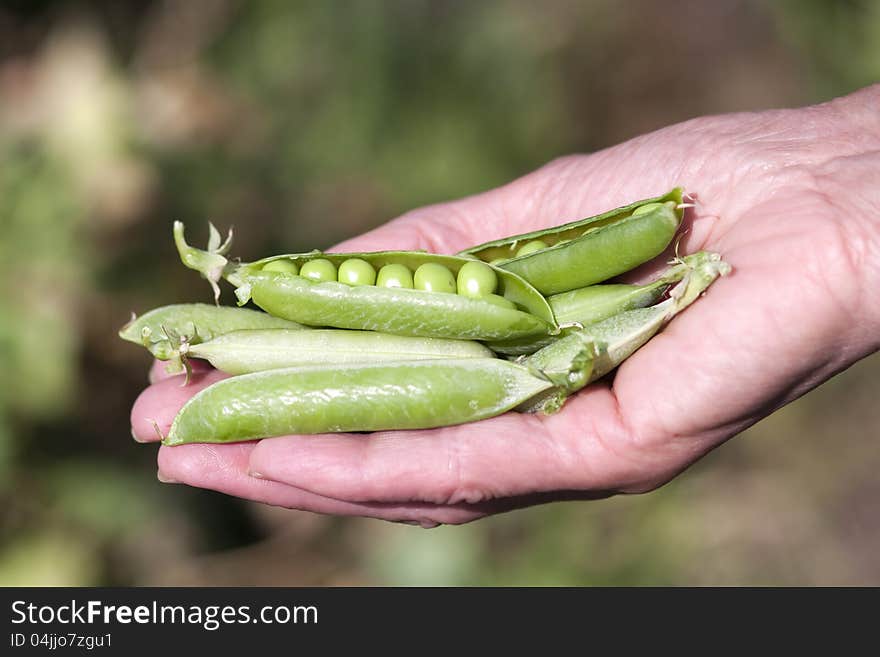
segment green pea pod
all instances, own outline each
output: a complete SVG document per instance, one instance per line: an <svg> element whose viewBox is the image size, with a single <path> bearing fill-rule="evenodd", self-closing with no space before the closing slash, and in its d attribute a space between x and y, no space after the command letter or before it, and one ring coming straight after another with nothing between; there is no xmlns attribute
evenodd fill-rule
<svg viewBox="0 0 880 657"><path fill-rule="evenodd" d="M307 325L374 331L409 336L481 340L499 340L536 335L554 334L558 332L550 306L541 294L516 274L492 267L498 281L497 294L515 305L511 308L483 298L443 292L369 285L354 286L332 281L318 281L265 268L269 264L284 260L300 271L311 262L323 261L331 270L352 259L362 260L376 270L391 264L402 265L413 271L426 264L442 266L454 277L472 258L431 254L420 252L383 252L348 254L309 253L280 255L249 263L231 263L218 252L196 250L185 242L182 223L176 222L174 226L175 241L185 265L200 272L215 286L221 276L236 286L236 294L241 305L251 299L270 314Z"/></svg>
<svg viewBox="0 0 880 657"><path fill-rule="evenodd" d="M552 228L504 238L472 247L458 254L472 256L519 275L544 295L551 295L596 284L630 270L662 253L671 242L682 219L682 188L675 188L665 195L641 201L598 215Z"/></svg>
<svg viewBox="0 0 880 657"><path fill-rule="evenodd" d="M227 332L250 329L304 329L299 324L270 315L264 312L242 308L218 306L200 303L167 305L150 311L139 317L134 316L118 333L122 339L144 346L159 360L175 360L182 343L193 345L211 340Z"/></svg>
<svg viewBox="0 0 880 657"><path fill-rule="evenodd" d="M584 384L594 381L613 370L642 346L668 322L692 303L720 276L727 275L731 270L730 265L723 261L718 254L706 253L696 266L689 267L681 281L670 291L668 299L651 307L625 311L588 327L573 330L549 346L522 360L523 364L534 370L541 371L550 376L555 372L566 372L571 369L571 360L580 357L585 347L595 348L592 371Z"/></svg>
<svg viewBox="0 0 880 657"><path fill-rule="evenodd" d="M400 336L374 332L337 329L294 330L270 329L235 331L221 335L210 341L182 348L187 356L208 360L216 369L237 375L273 369L280 369L308 365L341 365L437 359L494 358L493 352L478 342L462 340Z"/></svg>
<svg viewBox="0 0 880 657"><path fill-rule="evenodd" d="M547 297L558 325L564 327L563 334L575 329L591 325L623 312L653 305L660 301L673 284L683 279L690 270L718 261L718 254L702 251L675 260L656 280L645 285L599 284ZM490 343L490 347L498 353L506 355L524 355L532 353L554 342L559 336L538 336Z"/></svg>
<svg viewBox="0 0 880 657"><path fill-rule="evenodd" d="M432 428L480 420L501 414L553 387L550 381L515 363L498 359L461 359L360 365L299 367L253 373L222 380L197 393L180 410L163 442L167 445L201 442L224 443L292 434Z"/></svg>
<svg viewBox="0 0 880 657"><path fill-rule="evenodd" d="M645 285L609 284L599 284L551 296L548 300L558 323L562 325L572 324L591 325L621 312L649 306L659 302L672 283L667 280L661 279Z"/></svg>
<svg viewBox="0 0 880 657"><path fill-rule="evenodd" d="M528 358L516 363L499 359L478 358L325 366L306 366L247 374L220 381L194 395L180 410L163 442L168 445L198 442L233 442L291 434L431 428L485 419L513 409L548 412L558 411L568 396L612 370L648 341L665 323L699 297L715 279L731 269L715 254L697 267L691 267L666 300L652 307L623 312L588 328L574 331Z"/></svg>

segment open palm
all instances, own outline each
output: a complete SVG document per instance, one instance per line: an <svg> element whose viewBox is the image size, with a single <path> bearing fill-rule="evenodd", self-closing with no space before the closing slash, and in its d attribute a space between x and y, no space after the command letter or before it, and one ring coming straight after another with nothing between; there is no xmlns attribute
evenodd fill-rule
<svg viewBox="0 0 880 657"><path fill-rule="evenodd" d="M488 514L547 501L601 497L620 492L645 492L665 483L709 450L878 348L880 340L880 85L831 103L811 108L703 118L676 125L591 155L566 157L506 186L478 196L418 210L337 248L342 251L421 248L448 254L480 242L588 216L681 185L696 196L696 207L686 214L682 254L704 249L720 252L735 270L607 378L580 392L557 415L513 415L443 429L273 438L254 443L161 447L159 454L159 477L272 504L327 513L371 516L425 525L465 522ZM141 441L155 440L154 420L164 432L185 400L224 374L204 369L184 388L176 378L157 381L140 396L131 413L134 436ZM643 278L664 264L661 257L632 275Z"/></svg>

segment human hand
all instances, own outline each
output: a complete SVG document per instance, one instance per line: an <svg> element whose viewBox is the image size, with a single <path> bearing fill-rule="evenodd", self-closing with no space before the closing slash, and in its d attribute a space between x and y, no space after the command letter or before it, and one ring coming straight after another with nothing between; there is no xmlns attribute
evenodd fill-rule
<svg viewBox="0 0 880 657"><path fill-rule="evenodd" d="M470 521L481 516L542 502L642 492L659 487L713 448L880 347L880 84L850 96L811 108L700 118L661 130L594 154L562 158L502 188L458 201L417 210L337 248L340 252L414 248L449 254L476 243L580 218L663 192L679 183L698 197L697 207L687 213L680 251L716 250L735 268L732 275L715 283L705 298L686 311L607 378L571 397L561 412L552 416L509 414L480 422L432 430L280 437L242 444L196 444L159 448L159 477L271 504L326 513L369 516L429 526ZM225 375L203 367L184 388L177 377L159 379L140 395L132 411L133 434L141 442L157 439L152 420L165 432L185 399ZM633 279L644 278L663 264L661 258L634 273Z"/></svg>

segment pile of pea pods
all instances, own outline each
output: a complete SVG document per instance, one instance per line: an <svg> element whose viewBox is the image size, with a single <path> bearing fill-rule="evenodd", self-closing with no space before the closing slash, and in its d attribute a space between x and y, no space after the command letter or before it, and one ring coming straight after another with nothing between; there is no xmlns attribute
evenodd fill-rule
<svg viewBox="0 0 880 657"><path fill-rule="evenodd" d="M195 303L164 306L133 319L119 331L122 338L143 345L172 371L189 371L189 359L203 359L230 376L196 393L180 410L162 441L166 444L245 441L289 434L433 428L480 420L510 411L552 413L560 409L569 396L617 367L731 268L716 253L703 252L675 258L654 281L640 286L606 282L663 253L675 238L683 216L682 190L677 188L662 196L643 200L595 216L536 232L513 236L471 247L453 256L410 251L335 254L319 252L278 255L245 264L228 258L232 235L224 242L212 225L207 250L195 249L185 241L183 224L174 223L174 239L183 264L205 276L214 290L215 305ZM239 307L218 305L221 279L233 284ZM251 302L261 310L241 307Z"/></svg>

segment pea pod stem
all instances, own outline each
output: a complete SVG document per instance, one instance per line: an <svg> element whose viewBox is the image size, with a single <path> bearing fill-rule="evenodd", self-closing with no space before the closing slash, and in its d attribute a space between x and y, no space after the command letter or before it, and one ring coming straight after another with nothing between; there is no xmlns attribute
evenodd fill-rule
<svg viewBox="0 0 880 657"><path fill-rule="evenodd" d="M222 243L219 232L213 224L209 222L209 239L206 251L192 247L186 243L184 235L184 224L176 220L173 225L173 235L176 246L182 261L188 268L199 271L211 286L214 294L215 303L219 303L220 289L218 283L221 278L226 274L229 262L225 256L231 248L233 237L233 229L229 229L226 240Z"/></svg>

